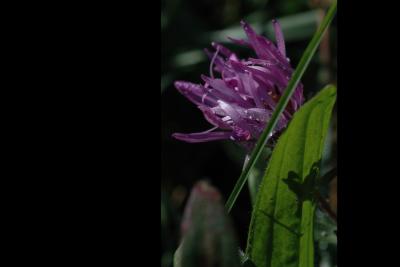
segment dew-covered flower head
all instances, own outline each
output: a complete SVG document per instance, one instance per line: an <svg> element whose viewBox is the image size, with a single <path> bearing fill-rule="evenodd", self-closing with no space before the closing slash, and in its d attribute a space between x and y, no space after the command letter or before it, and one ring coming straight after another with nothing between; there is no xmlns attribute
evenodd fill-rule
<svg viewBox="0 0 400 267"><path fill-rule="evenodd" d="M212 43L213 51L206 50L207 55L211 58L209 76L201 75L203 83L197 84L185 81L175 81L175 87L201 110L206 120L214 127L204 132L186 134L182 133L172 134L177 139L192 143L206 142L217 140L230 139L239 143L248 149L252 148L264 129L272 114L291 77L293 70L286 55L284 38L279 23L274 19L273 23L276 39L276 45L271 41L255 32L248 23L241 21L242 26L247 36L247 40L240 40L228 38L234 43L251 48L255 52L256 58L241 59L234 53L220 44ZM272 135L276 137L287 125L294 113L303 104L303 87L300 82L291 98L287 107L281 116Z"/></svg>

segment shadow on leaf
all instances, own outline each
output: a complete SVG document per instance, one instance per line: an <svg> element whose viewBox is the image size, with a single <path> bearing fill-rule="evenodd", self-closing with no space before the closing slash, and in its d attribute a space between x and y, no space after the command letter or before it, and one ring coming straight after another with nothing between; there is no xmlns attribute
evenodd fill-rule
<svg viewBox="0 0 400 267"><path fill-rule="evenodd" d="M298 206L295 215L301 219L302 213L302 203L305 201L315 201L315 190L317 190L316 185L316 179L319 173L321 160L317 161L318 162L313 163L307 176L303 180L300 175L293 171L289 171L287 178L283 178L282 181L287 184L289 189L295 194L297 198L297 202ZM277 224L299 237L303 234L296 231L291 228L275 218L273 215L269 214L264 211L260 210L260 212L266 216L272 221Z"/></svg>

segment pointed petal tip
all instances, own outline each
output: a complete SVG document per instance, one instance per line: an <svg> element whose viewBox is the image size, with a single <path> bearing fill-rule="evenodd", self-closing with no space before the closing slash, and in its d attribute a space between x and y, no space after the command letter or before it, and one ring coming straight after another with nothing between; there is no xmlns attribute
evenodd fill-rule
<svg viewBox="0 0 400 267"><path fill-rule="evenodd" d="M247 34L250 33L254 33L254 31L252 27L251 28L250 24L243 20L241 21L241 25L243 29Z"/></svg>
<svg viewBox="0 0 400 267"><path fill-rule="evenodd" d="M172 134L172 137L178 140L183 141L189 143L198 143L228 139L231 134L230 132L211 132L209 131L216 129L214 128L204 132L187 134L181 133L176 133Z"/></svg>
<svg viewBox="0 0 400 267"><path fill-rule="evenodd" d="M200 85L196 84L190 82L179 80L178 80L174 82L174 85L177 90L182 91L187 91L193 89L193 87L199 86Z"/></svg>
<svg viewBox="0 0 400 267"><path fill-rule="evenodd" d="M206 82L210 79L206 76L207 75L202 74L200 76L203 81Z"/></svg>
<svg viewBox="0 0 400 267"><path fill-rule="evenodd" d="M258 36L254 29L250 26L250 24L244 21L242 21L242 27L248 38L250 44L254 45L257 37Z"/></svg>
<svg viewBox="0 0 400 267"><path fill-rule="evenodd" d="M174 138L179 140L179 138L183 135L180 133L173 133L171 136Z"/></svg>
<svg viewBox="0 0 400 267"><path fill-rule="evenodd" d="M182 88L183 86L184 88L185 82L183 81L178 81L180 80L176 81L175 80L174 85L178 90Z"/></svg>
<svg viewBox="0 0 400 267"><path fill-rule="evenodd" d="M215 49L219 49L221 45L221 44L218 43L214 41L212 43L211 41L211 46Z"/></svg>
<svg viewBox="0 0 400 267"><path fill-rule="evenodd" d="M272 23L274 27L278 27L279 29L280 30L281 30L281 26L278 20L277 19L273 19L272 22Z"/></svg>
<svg viewBox="0 0 400 267"><path fill-rule="evenodd" d="M287 60L286 55L286 51L284 37L281 26L280 25L277 20L273 19L275 20L272 21L274 30L277 43L278 49L282 56Z"/></svg>
<svg viewBox="0 0 400 267"><path fill-rule="evenodd" d="M251 31L252 29L250 25L246 22L242 21L241 24L241 25L245 31Z"/></svg>
<svg viewBox="0 0 400 267"><path fill-rule="evenodd" d="M242 25L243 26L248 25L246 21L243 19L240 21L241 26Z"/></svg>
<svg viewBox="0 0 400 267"><path fill-rule="evenodd" d="M177 133L173 133L171 136L176 139L180 141L182 141L191 143L190 138L188 136L191 134Z"/></svg>

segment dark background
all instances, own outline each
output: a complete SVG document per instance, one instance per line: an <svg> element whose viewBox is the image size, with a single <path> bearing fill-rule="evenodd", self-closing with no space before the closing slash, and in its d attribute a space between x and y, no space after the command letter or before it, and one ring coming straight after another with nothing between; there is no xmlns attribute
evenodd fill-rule
<svg viewBox="0 0 400 267"><path fill-rule="evenodd" d="M209 60L203 52L204 48L209 47L211 41L221 42L236 52L241 58L252 56L252 51L228 43L227 36L242 38L244 34L240 27L240 20L245 19L260 33L275 41L270 21L275 17L280 21L285 36L287 53L291 60L292 66L295 67L318 25L330 1L309 1L213 0L193 1L171 0L162 0L161 5L161 116L162 123L161 140L162 149L161 206L161 228L162 234L161 257L161 266L171 266L172 255L179 242L179 229L180 217L188 195L194 183L201 179L209 179L221 192L226 199L231 191L236 180L240 175L244 154L240 148L228 141L222 141L197 144L189 144L173 139L170 135L175 132L198 132L211 128L197 108L180 94L173 86L173 80L184 80L199 83L201 73L208 74ZM302 79L306 100L311 97L326 84L331 83L336 84L336 20L334 20L327 34ZM316 235L318 243L317 266L336 266L336 237L332 234L335 227L329 219L318 211ZM248 226L251 214L251 204L248 190L245 186L232 212L232 215L240 243L241 249L245 248ZM322 174L336 165L336 112L335 110L323 160ZM326 194L336 188L323 188Z"/></svg>

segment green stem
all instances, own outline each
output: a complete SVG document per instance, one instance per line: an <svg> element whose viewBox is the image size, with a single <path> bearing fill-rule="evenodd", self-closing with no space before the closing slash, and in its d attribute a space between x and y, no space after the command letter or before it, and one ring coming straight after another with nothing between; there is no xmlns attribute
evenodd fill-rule
<svg viewBox="0 0 400 267"><path fill-rule="evenodd" d="M225 207L229 213L231 210L248 177L251 170L254 166L257 160L261 154L263 149L266 145L269 137L276 125L280 116L286 107L295 89L309 64L319 45L323 35L330 24L336 12L337 5L337 1L334 0L320 26L307 47L284 93L280 99L272 116L267 126L263 132L251 154L249 161L247 163L226 203Z"/></svg>

